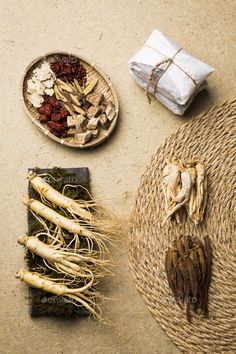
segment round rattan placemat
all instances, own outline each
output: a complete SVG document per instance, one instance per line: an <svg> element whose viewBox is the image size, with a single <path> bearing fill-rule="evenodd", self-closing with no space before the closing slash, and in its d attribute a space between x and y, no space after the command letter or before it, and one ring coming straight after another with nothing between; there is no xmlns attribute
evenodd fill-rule
<svg viewBox="0 0 236 354"><path fill-rule="evenodd" d="M150 310L168 335L184 353L236 353L236 271L235 266L236 262L235 245L236 247L235 228L236 162L236 98L217 106L183 126L175 133L169 137L153 156L141 180L131 218L130 253L130 264L136 283L137 288L142 295ZM176 234L195 235L202 239L207 233L212 241L213 257L212 280L209 295L209 319L197 314L192 314L192 323L190 324L186 321L185 311L180 309L174 301L168 285L164 265L165 252ZM191 158L195 156L199 157L206 167L208 180L208 203L204 222L199 226L195 226L191 221L187 220L180 225L173 221L169 221L163 225L164 211L164 199L161 187L162 172L166 159L171 160L175 158L183 160Z"/></svg>

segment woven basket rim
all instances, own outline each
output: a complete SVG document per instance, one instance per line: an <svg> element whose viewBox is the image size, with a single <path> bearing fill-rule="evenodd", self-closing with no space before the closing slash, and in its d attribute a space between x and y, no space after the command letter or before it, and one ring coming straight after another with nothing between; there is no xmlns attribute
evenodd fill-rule
<svg viewBox="0 0 236 354"><path fill-rule="evenodd" d="M105 141L110 137L116 126L118 120L119 110L119 104L118 97L111 81L108 75L96 65L92 62L89 61L84 57L71 52L61 51L52 51L39 56L33 60L31 62L26 68L22 77L20 86L21 92L21 99L23 103L24 110L27 116L38 129L45 135L59 144L77 149L89 149L95 147L99 145ZM115 110L116 114L108 130L104 130L102 135L83 145L81 145L67 141L65 137L65 139L61 139L52 134L47 128L36 119L32 115L28 109L26 104L27 100L25 96L24 88L24 84L27 78L29 72L33 66L43 60L56 55L63 55L72 56L77 58L83 62L100 75L106 83L109 90L110 90L113 97Z"/></svg>

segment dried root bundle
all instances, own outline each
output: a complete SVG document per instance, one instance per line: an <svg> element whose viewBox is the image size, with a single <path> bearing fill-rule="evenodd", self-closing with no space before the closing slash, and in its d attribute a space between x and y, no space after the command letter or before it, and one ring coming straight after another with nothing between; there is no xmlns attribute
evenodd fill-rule
<svg viewBox="0 0 236 354"><path fill-rule="evenodd" d="M190 161L192 162L167 163L163 171L163 177L162 186L165 198L166 220L175 215L177 221L179 221L179 212L184 208L186 209L189 217L195 224L200 223L203 219L207 198L207 180L204 165L196 161Z"/></svg>
<svg viewBox="0 0 236 354"><path fill-rule="evenodd" d="M182 236L173 241L173 245L167 250L165 260L165 271L166 269L168 283L172 291L174 297L178 305L182 308L185 303L186 305L186 313L187 319L190 323L190 308L195 312L199 312L207 316L208 314L208 293L211 277L212 253L209 236L204 237L204 246L201 241L195 237L193 238L189 236Z"/></svg>
<svg viewBox="0 0 236 354"><path fill-rule="evenodd" d="M24 270L17 273L16 277L31 286L48 292L55 295L61 296L68 302L73 303L76 307L83 306L94 316L101 319L101 310L96 300L102 298L96 288L99 279L110 273L111 262L107 245L111 236L118 232L118 223L113 222L112 217L102 218L103 215L110 215L99 211L99 216L96 216L96 203L92 200L84 201L82 200L78 201L63 194L64 188L68 186L72 189L77 187L75 185L66 185L62 188L59 188L60 192L54 188L41 177L30 171L28 177L32 186L37 193L37 199L25 196L23 201L28 207L37 223L41 225L41 229L29 236L23 236L18 239L18 243L24 246L32 256L28 258L28 262L29 270Z"/></svg>

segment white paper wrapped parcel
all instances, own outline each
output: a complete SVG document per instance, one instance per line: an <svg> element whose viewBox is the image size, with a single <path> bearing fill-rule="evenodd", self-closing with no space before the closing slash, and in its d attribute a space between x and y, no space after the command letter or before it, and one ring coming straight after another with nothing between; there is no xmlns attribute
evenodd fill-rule
<svg viewBox="0 0 236 354"><path fill-rule="evenodd" d="M173 112L179 115L183 115L185 111L190 104L197 93L206 87L206 79L214 70L213 68L186 52L177 44L161 32L154 30L146 42L143 48L136 53L129 61L129 69L135 80L142 88L146 90L148 80L154 67L164 60L169 59L172 61L160 65L154 72L149 88L150 95L155 93L155 97ZM155 92L155 84L158 80L157 86Z"/></svg>

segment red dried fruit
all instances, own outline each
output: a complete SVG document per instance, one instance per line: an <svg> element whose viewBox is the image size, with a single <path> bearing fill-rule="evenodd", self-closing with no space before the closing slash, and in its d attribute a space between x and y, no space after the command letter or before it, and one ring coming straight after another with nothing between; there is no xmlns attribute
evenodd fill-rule
<svg viewBox="0 0 236 354"><path fill-rule="evenodd" d="M55 122L51 121L48 121L47 126L48 124L48 127L52 129L54 131L59 132L57 133L65 131L65 127L63 123L62 124L60 123Z"/></svg>
<svg viewBox="0 0 236 354"><path fill-rule="evenodd" d="M54 108L59 109L61 108L61 104L60 101L59 101L54 97L47 96L45 99L45 102L51 104Z"/></svg>
<svg viewBox="0 0 236 354"><path fill-rule="evenodd" d="M63 121L62 123L64 127L64 128L68 128L67 121L68 120Z"/></svg>
<svg viewBox="0 0 236 354"><path fill-rule="evenodd" d="M64 137L63 138L67 137L67 130L66 130L60 134L60 137Z"/></svg>
<svg viewBox="0 0 236 354"><path fill-rule="evenodd" d="M76 57L68 56L57 56L55 60L55 62L51 63L50 66L51 70L53 71L57 78L59 78L64 81L72 81L76 78L82 87L86 82L86 77L87 73L86 69L80 62Z"/></svg>
<svg viewBox="0 0 236 354"><path fill-rule="evenodd" d="M50 117L51 114L53 109L52 105L48 103L43 104L41 107L38 108L38 112L43 115L47 115L45 116Z"/></svg>
<svg viewBox="0 0 236 354"><path fill-rule="evenodd" d="M51 71L52 69L54 73L56 73L60 72L61 69L60 64L59 62L54 62L50 64Z"/></svg>
<svg viewBox="0 0 236 354"><path fill-rule="evenodd" d="M51 120L55 122L58 122L59 121L63 118L60 113L52 113L51 116Z"/></svg>
<svg viewBox="0 0 236 354"><path fill-rule="evenodd" d="M52 129L50 129L50 132L54 135L60 138L61 134L61 133L56 131Z"/></svg>
<svg viewBox="0 0 236 354"><path fill-rule="evenodd" d="M62 108L60 108L60 112L59 110L61 117L63 117L63 118L68 116L69 114L69 113L66 109Z"/></svg>
<svg viewBox="0 0 236 354"><path fill-rule="evenodd" d="M39 117L39 121L42 123L46 123L49 119L49 117L45 116L47 115L41 114Z"/></svg>

